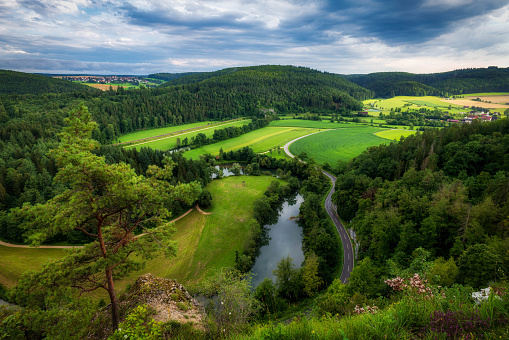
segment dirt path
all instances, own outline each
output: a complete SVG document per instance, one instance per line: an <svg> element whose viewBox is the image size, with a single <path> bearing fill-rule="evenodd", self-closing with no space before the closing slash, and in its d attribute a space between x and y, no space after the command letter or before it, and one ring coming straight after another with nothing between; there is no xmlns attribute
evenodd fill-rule
<svg viewBox="0 0 509 340"><path fill-rule="evenodd" d="M1 241L0 240L0 245L8 247L17 248L33 248L35 249L35 247L32 247L28 245L20 245L12 244ZM36 248L51 249L60 248L65 249L65 248L69 249L76 248L80 248L83 246L47 246L41 245L43 246L36 247Z"/></svg>
<svg viewBox="0 0 509 340"><path fill-rule="evenodd" d="M210 215L214 213L211 212L206 212L202 211L200 207L197 205L196 204L196 208L201 214L206 215Z"/></svg>
<svg viewBox="0 0 509 340"><path fill-rule="evenodd" d="M57 248L64 249L80 248L84 246L48 246L42 245L38 247L33 247L29 245L19 245L7 243L0 240L0 245L3 246L14 248L28 248L41 249L39 248L46 249L59 249ZM194 208L192 208L180 216L169 222L171 223L175 222L184 217L188 214L193 211ZM203 212L197 205L198 212L199 211L203 214L207 215L212 213L207 213ZM146 234L140 234L135 237L139 237Z"/></svg>

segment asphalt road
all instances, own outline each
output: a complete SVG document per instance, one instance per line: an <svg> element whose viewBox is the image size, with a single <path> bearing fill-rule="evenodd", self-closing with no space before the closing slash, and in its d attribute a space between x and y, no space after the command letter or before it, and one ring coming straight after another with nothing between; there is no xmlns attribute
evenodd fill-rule
<svg viewBox="0 0 509 340"><path fill-rule="evenodd" d="M321 170L330 179L332 183L332 187L327 197L325 202L325 206L326 210L334 224L340 236L342 242L343 248L343 268L342 273L340 278L342 283L346 284L354 267L354 256L352 244L348 234L345 228L341 222L336 212L337 210L335 205L331 202L331 197L335 190L336 177L331 174ZM295 141L310 135L306 135L293 140L287 143L284 147L284 151L292 158L295 156L289 152L289 146Z"/></svg>
<svg viewBox="0 0 509 340"><path fill-rule="evenodd" d="M331 197L335 190L336 177L324 171L321 171L332 181L332 187L326 199L325 204L325 208L331 219L334 223L339 234L340 235L343 247L343 268L342 273L340 278L343 283L346 284L349 278L354 266L354 256L352 244L348 234L345 228L341 222L336 212L336 206L331 202Z"/></svg>

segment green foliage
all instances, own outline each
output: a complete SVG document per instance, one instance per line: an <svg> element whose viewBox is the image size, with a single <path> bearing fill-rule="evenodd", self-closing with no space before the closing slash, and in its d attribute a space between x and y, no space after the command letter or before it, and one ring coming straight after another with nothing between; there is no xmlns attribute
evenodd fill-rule
<svg viewBox="0 0 509 340"><path fill-rule="evenodd" d="M93 242L80 249L76 249L63 259L45 266L39 274L58 286L72 286L87 292L100 288L107 289L112 305L113 328L118 325L118 314L113 280L126 276L130 272L138 269L144 264L140 260L153 258L158 252L164 250L167 255L175 254L175 246L169 238L173 230L167 223L170 213L166 204L175 200L181 200L189 204L195 201L201 190L198 184L181 184L174 186L167 182L171 179L173 164L168 161L163 169L151 165L147 170L148 178L137 175L133 169L124 163L107 164L104 158L90 152L97 147L97 142L91 139L91 133L96 126L86 108L82 105L78 110L72 111L67 121L68 126L60 136L61 140L59 147L51 152L59 168L55 180L67 185L68 189L46 203L34 205L25 204L23 208L14 210L13 214L19 218L27 232L27 238L35 247L51 237L60 233L67 234L75 229L93 238ZM135 237L134 233L143 230L149 236ZM129 257L133 252L139 255L137 261Z"/></svg>
<svg viewBox="0 0 509 340"><path fill-rule="evenodd" d="M489 246L485 244L476 244L467 248L466 250L459 259L459 281L474 288L482 288L492 281L496 281L497 276L504 275L504 271L501 267L501 260L494 250Z"/></svg>
<svg viewBox="0 0 509 340"><path fill-rule="evenodd" d="M323 283L323 280L318 276L318 272L319 260L315 253L313 253L307 256L303 267L302 268L302 279L304 288L303 289L309 297L313 297Z"/></svg>
<svg viewBox="0 0 509 340"><path fill-rule="evenodd" d="M430 282L437 285L450 287L456 282L456 278L458 274L458 268L452 256L447 262L443 257L439 257L434 261L430 271Z"/></svg>
<svg viewBox="0 0 509 340"><path fill-rule="evenodd" d="M65 287L59 287L47 280L40 280L36 273L24 275L19 284L9 295L9 299L20 306L0 309L0 339L38 338L65 339L82 339L91 320L96 311L96 307L91 300L79 297L73 289Z"/></svg>
<svg viewBox="0 0 509 340"><path fill-rule="evenodd" d="M293 259L288 256L288 257L281 259L277 265L276 269L273 270L273 274L276 278L276 284L278 295L289 300L296 300L301 294L302 288L302 271L294 267Z"/></svg>
<svg viewBox="0 0 509 340"><path fill-rule="evenodd" d="M108 339L109 340L122 340L126 339L131 340L144 339L151 340L161 339L164 327L163 323L154 321L151 317L151 312L147 305L139 305L127 315L125 319Z"/></svg>
<svg viewBox="0 0 509 340"><path fill-rule="evenodd" d="M207 296L216 296L206 305L207 317L207 331L214 337L226 337L244 330L258 311L259 306L251 291L251 281L250 276L227 269L219 270L216 275L206 280L203 284L202 292Z"/></svg>

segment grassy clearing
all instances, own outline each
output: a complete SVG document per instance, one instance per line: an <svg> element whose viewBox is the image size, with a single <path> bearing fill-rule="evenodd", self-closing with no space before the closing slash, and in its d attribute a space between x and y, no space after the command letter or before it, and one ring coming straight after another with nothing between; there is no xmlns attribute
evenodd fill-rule
<svg viewBox="0 0 509 340"><path fill-rule="evenodd" d="M65 254L65 250L61 249L47 249L25 248L15 248L3 246L0 246L0 283L8 287L14 286L18 281L22 273L28 270L36 270L41 269L43 264L48 260L62 258Z"/></svg>
<svg viewBox="0 0 509 340"><path fill-rule="evenodd" d="M181 133L159 139L154 140L145 142L141 142L137 144L128 146L127 148L135 148L139 150L142 147L150 147L154 149L158 149L163 150L173 149L177 147L177 139L178 137L181 141L187 137L190 142L190 139L194 137L199 133L205 134L208 138L212 138L215 129L226 128L224 127L242 126L250 122L247 120L238 121L230 122L218 125L210 126L204 126L203 129L197 129L192 131L186 132ZM184 126L180 126L180 130L182 130ZM155 137L159 134L154 134ZM155 129L150 131L156 131Z"/></svg>
<svg viewBox="0 0 509 340"><path fill-rule="evenodd" d="M402 137L406 137L414 134L418 131L412 130L403 130L397 129L399 130L387 130L381 131L376 133L376 136L391 140L398 140Z"/></svg>
<svg viewBox="0 0 509 340"><path fill-rule="evenodd" d="M184 154L185 158L198 159L201 154L210 154L215 155L219 154L219 150L222 148L224 152L241 148L247 146L253 148L254 152L259 153L267 151L273 148L282 147L288 142L296 138L319 131L317 129L307 128L277 127L270 126L253 131L238 137L205 146L185 152Z"/></svg>
<svg viewBox="0 0 509 340"><path fill-rule="evenodd" d="M145 273L151 273L157 276L175 279L182 283L193 285L212 273L216 269L226 266L234 266L235 250L242 250L245 239L249 226L248 221L253 218L253 201L260 197L274 178L269 176L238 176L212 181L207 188L213 196L213 206L209 210L212 215L204 215L195 210L175 223L176 231L172 239L177 243L178 253L176 258L166 258L162 256L148 262L143 270L133 273L126 278L117 282L117 289L122 290L136 278ZM28 270L39 270L48 259L59 259L66 255L64 249L15 248L0 246L0 282L9 288L17 283L22 273ZM108 298L105 291L99 290L93 293L98 298Z"/></svg>
<svg viewBox="0 0 509 340"><path fill-rule="evenodd" d="M317 121L297 119L286 119L282 120L272 121L270 125L274 127L278 126L283 127L298 127L305 128L326 129L349 128L354 128L359 126L359 124L351 123L332 123L328 121Z"/></svg>
<svg viewBox="0 0 509 340"><path fill-rule="evenodd" d="M320 164L327 162L331 164L335 163L338 159L347 161L358 155L371 146L388 143L389 140L373 135L383 129L368 126L345 129L338 129L319 133L299 140L290 145L290 153L297 155L302 152L306 152L310 156L314 157L315 161Z"/></svg>

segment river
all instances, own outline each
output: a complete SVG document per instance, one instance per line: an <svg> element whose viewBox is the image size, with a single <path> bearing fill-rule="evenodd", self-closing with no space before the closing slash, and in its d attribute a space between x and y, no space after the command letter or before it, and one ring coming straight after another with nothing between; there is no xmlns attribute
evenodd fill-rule
<svg viewBox="0 0 509 340"><path fill-rule="evenodd" d="M279 213L277 223L266 226L269 239L268 245L265 245L260 248L260 254L257 258L253 267L252 271L254 275L252 283L254 288L267 277L276 280L272 272L283 257L291 257L296 268L300 268L305 258L302 249L302 229L293 218L299 214L299 209L300 205L304 200L300 194L296 196L285 200Z"/></svg>

